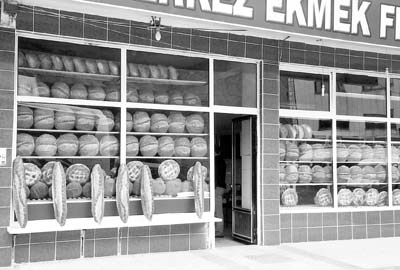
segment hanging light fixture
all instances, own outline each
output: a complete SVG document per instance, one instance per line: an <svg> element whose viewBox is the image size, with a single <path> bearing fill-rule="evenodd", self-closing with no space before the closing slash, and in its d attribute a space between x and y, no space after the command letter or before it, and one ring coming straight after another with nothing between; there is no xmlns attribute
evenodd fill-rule
<svg viewBox="0 0 400 270"><path fill-rule="evenodd" d="M161 17L151 16L151 19L150 24L148 28L149 29L155 30L155 35L154 37L156 41L160 41L162 37L161 32L161 27L162 29L161 22Z"/></svg>

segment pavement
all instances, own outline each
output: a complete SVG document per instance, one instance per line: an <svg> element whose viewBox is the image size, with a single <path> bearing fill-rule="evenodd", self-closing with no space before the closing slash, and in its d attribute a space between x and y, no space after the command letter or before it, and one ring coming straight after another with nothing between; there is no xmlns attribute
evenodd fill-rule
<svg viewBox="0 0 400 270"><path fill-rule="evenodd" d="M338 269L375 270L391 270L400 269L400 238L388 238L357 240L336 241L284 244L277 246L263 246L245 245L235 242L228 238L217 239L216 249L193 251L162 253L143 254L112 257L92 258L14 265L11 269L31 270L62 269L74 270L83 269L88 270L93 269L100 270L105 269L110 270L116 267L120 270L127 269L136 269L145 270L149 269L176 270L182 269L189 270L204 269L208 270L237 269L243 270L252 269L267 269L288 270L313 269L334 270Z"/></svg>

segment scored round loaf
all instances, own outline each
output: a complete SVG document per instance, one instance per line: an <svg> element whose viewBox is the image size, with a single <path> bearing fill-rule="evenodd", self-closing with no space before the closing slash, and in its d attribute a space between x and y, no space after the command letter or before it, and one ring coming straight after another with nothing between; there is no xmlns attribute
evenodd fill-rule
<svg viewBox="0 0 400 270"><path fill-rule="evenodd" d="M288 136L288 129L286 125L280 124L279 127L279 138L287 138Z"/></svg>
<svg viewBox="0 0 400 270"><path fill-rule="evenodd" d="M183 97L183 101L184 105L193 106L201 106L201 101L200 97L194 94L195 93L185 93Z"/></svg>
<svg viewBox="0 0 400 270"><path fill-rule="evenodd" d="M79 99L86 100L88 97L88 91L85 85L81 83L78 83L71 86L70 94L70 98L73 99Z"/></svg>
<svg viewBox="0 0 400 270"><path fill-rule="evenodd" d="M338 162L342 162L346 161L349 154L349 152L345 144L337 144L337 160Z"/></svg>
<svg viewBox="0 0 400 270"><path fill-rule="evenodd" d="M138 67L137 65L139 71L140 77L145 78L149 78L150 76L150 70L148 66L147 65L139 64L138 63Z"/></svg>
<svg viewBox="0 0 400 270"><path fill-rule="evenodd" d="M296 129L291 125L289 124L285 124L286 129L288 133L287 134L287 138L295 139L297 135Z"/></svg>
<svg viewBox="0 0 400 270"><path fill-rule="evenodd" d="M168 131L169 125L167 116L163 114L159 113L155 113L151 115L150 124L151 122L150 128L151 132L160 133L165 133Z"/></svg>
<svg viewBox="0 0 400 270"><path fill-rule="evenodd" d="M39 200L48 197L48 193L49 187L48 189L47 185L42 182L36 182L30 189L30 198L34 200Z"/></svg>
<svg viewBox="0 0 400 270"><path fill-rule="evenodd" d="M203 157L207 155L208 151L207 142L204 138L198 137L193 137L191 141L191 156L194 157Z"/></svg>
<svg viewBox="0 0 400 270"><path fill-rule="evenodd" d="M315 183L323 183L327 182L326 176L324 168L318 165L316 165L312 167L312 174L313 172L312 178L312 182Z"/></svg>
<svg viewBox="0 0 400 270"><path fill-rule="evenodd" d="M38 79L36 88L40 97L50 97L51 93L49 92L51 92L49 86L45 83L41 81L40 82Z"/></svg>
<svg viewBox="0 0 400 270"><path fill-rule="evenodd" d="M165 181L168 181L176 179L179 175L180 171L180 167L178 163L174 160L169 159L171 160L166 160L161 163L158 168L158 173L161 178Z"/></svg>
<svg viewBox="0 0 400 270"><path fill-rule="evenodd" d="M41 177L42 176L41 171L38 167L38 166L32 163L24 163L25 177L25 184L29 187L33 186L35 184L40 181Z"/></svg>
<svg viewBox="0 0 400 270"><path fill-rule="evenodd" d="M21 134L17 134L17 155L24 156L30 156L33 154L35 147L35 142L33 137L29 134L23 133L19 133Z"/></svg>
<svg viewBox="0 0 400 270"><path fill-rule="evenodd" d="M139 142L137 138L138 137L132 136L131 135L126 137L126 155L129 156L137 156L139 152Z"/></svg>
<svg viewBox="0 0 400 270"><path fill-rule="evenodd" d="M299 158L299 148L298 148L296 143L291 142L287 142L286 147L286 161L297 161Z"/></svg>
<svg viewBox="0 0 400 270"><path fill-rule="evenodd" d="M81 73L85 73L87 72L86 65L85 61L81 58L77 57L73 57L73 60L72 58L74 65L75 71Z"/></svg>
<svg viewBox="0 0 400 270"><path fill-rule="evenodd" d="M138 111L133 114L133 130L137 132L146 132L150 131L151 124L151 120L147 112L139 111Z"/></svg>
<svg viewBox="0 0 400 270"><path fill-rule="evenodd" d="M376 179L376 175L375 170L372 166L364 166L362 169L362 182L365 183L373 183L377 181Z"/></svg>
<svg viewBox="0 0 400 270"><path fill-rule="evenodd" d="M285 182L293 184L293 183L297 183L299 179L299 176L298 169L297 165L291 164L290 164L285 167Z"/></svg>
<svg viewBox="0 0 400 270"><path fill-rule="evenodd" d="M326 182L327 183L332 183L333 179L333 170L332 166L328 165L324 167L323 168L325 172Z"/></svg>
<svg viewBox="0 0 400 270"><path fill-rule="evenodd" d="M310 183L312 180L312 170L310 166L306 165L302 165L298 167L299 179L299 183Z"/></svg>
<svg viewBox="0 0 400 270"><path fill-rule="evenodd" d="M149 65L150 73L151 78L160 79L161 77L160 68L159 70L158 66L154 65Z"/></svg>
<svg viewBox="0 0 400 270"><path fill-rule="evenodd" d="M375 160L380 161L385 161L387 159L386 156L386 148L382 145L378 144L373 147L373 155Z"/></svg>
<svg viewBox="0 0 400 270"><path fill-rule="evenodd" d="M32 127L33 123L33 110L28 107L24 106L18 106L17 119L17 127L19 128L28 129Z"/></svg>
<svg viewBox="0 0 400 270"><path fill-rule="evenodd" d="M114 156L118 155L119 151L119 143L118 139L114 136L110 135L105 135L107 136L103 136L100 141L100 155L105 156Z"/></svg>
<svg viewBox="0 0 400 270"><path fill-rule="evenodd" d="M141 170L143 166L143 163L139 161L136 160L132 161L127 164L128 176L129 180L132 182L139 182L139 183L141 182L137 180L140 180L141 176Z"/></svg>
<svg viewBox="0 0 400 270"><path fill-rule="evenodd" d="M82 187L79 183L75 182L70 182L66 187L66 197L69 199L77 198L81 196L82 192Z"/></svg>
<svg viewBox="0 0 400 270"><path fill-rule="evenodd" d="M69 72L74 72L75 70L74 64L72 58L73 57L65 56L61 56L61 57L65 70Z"/></svg>
<svg viewBox="0 0 400 270"><path fill-rule="evenodd" d="M55 122L54 115L54 111L49 109L35 109L34 112L34 128L37 129L53 129Z"/></svg>
<svg viewBox="0 0 400 270"><path fill-rule="evenodd" d="M114 117L113 113L109 110L101 110L102 113L103 114L96 118L96 130L99 131L109 131L113 130L114 126L115 126Z"/></svg>
<svg viewBox="0 0 400 270"><path fill-rule="evenodd" d="M85 184L82 188L82 196L85 198L91 198L91 182L89 182Z"/></svg>
<svg viewBox="0 0 400 270"><path fill-rule="evenodd" d="M340 206L349 206L352 204L354 196L352 191L346 188L340 189L337 196L338 200L339 207Z"/></svg>
<svg viewBox="0 0 400 270"><path fill-rule="evenodd" d="M42 173L40 181L44 183L48 186L51 186L53 182L53 170L55 162L56 161L51 161L49 162L48 162L42 167L41 172Z"/></svg>
<svg viewBox="0 0 400 270"><path fill-rule="evenodd" d="M386 169L384 166L380 165L376 165L374 169L375 169L376 177L378 182L380 183L384 183L388 180L386 178L387 174Z"/></svg>
<svg viewBox="0 0 400 270"><path fill-rule="evenodd" d="M168 117L169 125L168 132L171 133L184 133L185 131L186 119L181 112L172 112Z"/></svg>
<svg viewBox="0 0 400 270"><path fill-rule="evenodd" d="M306 143L302 143L299 147L299 161L312 161L313 159L313 150L312 146Z"/></svg>
<svg viewBox="0 0 400 270"><path fill-rule="evenodd" d="M40 68L50 70L52 69L53 63L51 58L49 54L43 53L42 53L38 55L39 58L41 63L40 64Z"/></svg>
<svg viewBox="0 0 400 270"><path fill-rule="evenodd" d="M353 190L353 204L356 206L360 206L364 204L366 195L365 191L361 188L357 188Z"/></svg>
<svg viewBox="0 0 400 270"><path fill-rule="evenodd" d="M126 114L126 131L129 132L132 130L133 126L133 119L132 115L128 112ZM116 131L120 131L121 127L121 116L119 112L115 115L114 123L115 121L115 129Z"/></svg>
<svg viewBox="0 0 400 270"><path fill-rule="evenodd" d="M170 104L179 105L183 105L183 95L181 91L177 90L174 90L170 92L170 95L169 100Z"/></svg>
<svg viewBox="0 0 400 270"><path fill-rule="evenodd" d="M175 156L180 157L189 157L191 153L191 144L188 138L186 137L180 137L175 139Z"/></svg>
<svg viewBox="0 0 400 270"><path fill-rule="evenodd" d="M185 127L186 125L186 130L190 133L203 133L205 125L204 120L204 118L199 114L192 114L186 117L186 122Z"/></svg>
<svg viewBox="0 0 400 270"><path fill-rule="evenodd" d="M140 76L139 72L138 65L134 63L128 63L128 65L129 75L133 77L138 77Z"/></svg>
<svg viewBox="0 0 400 270"><path fill-rule="evenodd" d="M106 92L105 100L108 101L112 101L116 102L121 100L121 92L119 86L115 85L111 85L105 90Z"/></svg>
<svg viewBox="0 0 400 270"><path fill-rule="evenodd" d="M392 145L391 150L392 162L400 163L400 151L397 147L393 146Z"/></svg>
<svg viewBox="0 0 400 270"><path fill-rule="evenodd" d="M67 108L63 108L63 110L57 110L55 113L55 128L58 130L72 130L75 126L76 119L75 114L72 109Z"/></svg>
<svg viewBox="0 0 400 270"><path fill-rule="evenodd" d="M355 144L348 146L349 154L347 158L347 162L348 161L356 162L361 161L362 156L362 152L360 147L357 145L353 145Z"/></svg>
<svg viewBox="0 0 400 270"><path fill-rule="evenodd" d="M351 178L350 169L348 166L343 165L339 167L337 171L338 177L338 182L341 183L347 183L349 182Z"/></svg>
<svg viewBox="0 0 400 270"><path fill-rule="evenodd" d="M41 63L40 60L36 54L32 52L28 52L24 54L27 61L28 66L31 68L39 68Z"/></svg>
<svg viewBox="0 0 400 270"><path fill-rule="evenodd" d="M177 69L172 66L168 66L169 76L170 79L173 80L178 80L179 75Z"/></svg>
<svg viewBox="0 0 400 270"><path fill-rule="evenodd" d="M138 102L139 100L138 92L138 88L130 86L129 86L127 90L127 101L130 102Z"/></svg>
<svg viewBox="0 0 400 270"><path fill-rule="evenodd" d="M119 74L119 63L112 61L108 61L108 63L111 75L118 76Z"/></svg>
<svg viewBox="0 0 400 270"><path fill-rule="evenodd" d="M111 74L110 73L109 65L108 65L107 61L103 60L96 60L97 67L100 74L107 75Z"/></svg>
<svg viewBox="0 0 400 270"><path fill-rule="evenodd" d="M82 156L97 156L99 151L99 142L97 138L93 135L84 135L79 138L79 155Z"/></svg>
<svg viewBox="0 0 400 270"><path fill-rule="evenodd" d="M142 155L143 156L154 156L157 154L158 150L158 141L156 137L147 135L142 137L141 137L139 142L140 148L140 152Z"/></svg>
<svg viewBox="0 0 400 270"><path fill-rule="evenodd" d="M51 57L53 69L56 70L60 71L64 70L64 65L62 60L60 56L56 55L52 55L49 57Z"/></svg>
<svg viewBox="0 0 400 270"><path fill-rule="evenodd" d="M374 158L374 152L371 146L367 145L362 145L360 146L361 150L361 152L362 158L360 158L364 161L372 161Z"/></svg>
<svg viewBox="0 0 400 270"><path fill-rule="evenodd" d="M140 89L139 91L138 89L139 97L139 102L144 103L154 103L154 97L153 90L151 89Z"/></svg>
<svg viewBox="0 0 400 270"><path fill-rule="evenodd" d="M303 129L301 126L302 125L295 125L297 124L293 125L293 127L296 131L296 138L300 139L304 139L304 135L305 137Z"/></svg>
<svg viewBox="0 0 400 270"><path fill-rule="evenodd" d="M400 182L400 171L398 167L394 165L392 165L392 181L393 183L397 183Z"/></svg>
<svg viewBox="0 0 400 270"><path fill-rule="evenodd" d="M293 207L297 205L299 200L298 195L295 189L293 188L288 188L282 192L281 197L281 201L283 206L289 207Z"/></svg>
<svg viewBox="0 0 400 270"><path fill-rule="evenodd" d="M165 90L158 90L154 92L154 99L155 103L162 104L168 104L169 102L169 96L167 91Z"/></svg>
<svg viewBox="0 0 400 270"><path fill-rule="evenodd" d="M76 182L82 185L89 181L90 175L90 170L86 165L78 163L75 163L68 167L66 171L66 179L67 183L72 182Z"/></svg>
<svg viewBox="0 0 400 270"><path fill-rule="evenodd" d="M284 141L279 141L279 147L280 161L284 161L286 156L286 142Z"/></svg>
<svg viewBox="0 0 400 270"><path fill-rule="evenodd" d="M96 119L92 112L88 110L84 110L86 111L80 111L76 113L76 121L75 128L78 130L88 131L92 131L94 129L95 123L95 119Z"/></svg>
<svg viewBox="0 0 400 270"><path fill-rule="evenodd" d="M59 156L74 156L78 153L79 145L79 140L74 134L70 133L68 134L64 134L60 136L57 140L57 152Z"/></svg>
<svg viewBox="0 0 400 270"><path fill-rule="evenodd" d="M42 134L42 135L35 139L35 151L36 155L41 156L55 156L57 152L57 142L56 138L52 135L48 134Z"/></svg>
<svg viewBox="0 0 400 270"><path fill-rule="evenodd" d="M175 145L173 138L169 136L162 136L164 137L160 137L158 141L158 155L164 157L171 157L174 155L174 151Z"/></svg>
<svg viewBox="0 0 400 270"><path fill-rule="evenodd" d="M363 178L362 169L358 166L352 166L350 167L351 183L361 183Z"/></svg>
<svg viewBox="0 0 400 270"><path fill-rule="evenodd" d="M104 101L106 96L106 95L105 91L103 87L99 85L92 85L88 87L88 99L91 100L95 100Z"/></svg>
<svg viewBox="0 0 400 270"><path fill-rule="evenodd" d="M62 82L56 82L52 85L51 90L51 96L55 98L59 98L68 99L70 96L70 88L66 83Z"/></svg>
<svg viewBox="0 0 400 270"><path fill-rule="evenodd" d="M18 54L18 67L26 67L27 65L27 61L25 55L22 51L19 51Z"/></svg>
<svg viewBox="0 0 400 270"><path fill-rule="evenodd" d="M96 61L92 59L85 59L85 63L86 67L88 73L94 74L98 74L99 73Z"/></svg>

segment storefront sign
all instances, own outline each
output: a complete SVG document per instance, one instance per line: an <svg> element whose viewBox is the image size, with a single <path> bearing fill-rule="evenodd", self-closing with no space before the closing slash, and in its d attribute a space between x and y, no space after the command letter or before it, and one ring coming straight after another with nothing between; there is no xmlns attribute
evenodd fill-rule
<svg viewBox="0 0 400 270"><path fill-rule="evenodd" d="M250 27L279 30L291 33L348 40L361 42L399 46L400 36L400 2L393 0L86 0L86 1L102 3L179 15L184 16L228 23Z"/></svg>

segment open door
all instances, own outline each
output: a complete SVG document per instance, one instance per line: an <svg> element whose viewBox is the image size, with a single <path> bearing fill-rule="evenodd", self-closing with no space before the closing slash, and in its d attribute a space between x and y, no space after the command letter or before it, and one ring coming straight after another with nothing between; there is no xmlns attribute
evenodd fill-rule
<svg viewBox="0 0 400 270"><path fill-rule="evenodd" d="M256 116L247 116L240 118L234 119L232 123L232 210L232 238L252 244L255 244L257 240L257 211L256 207L257 197L257 184L256 186L257 172L256 161L257 157Z"/></svg>

